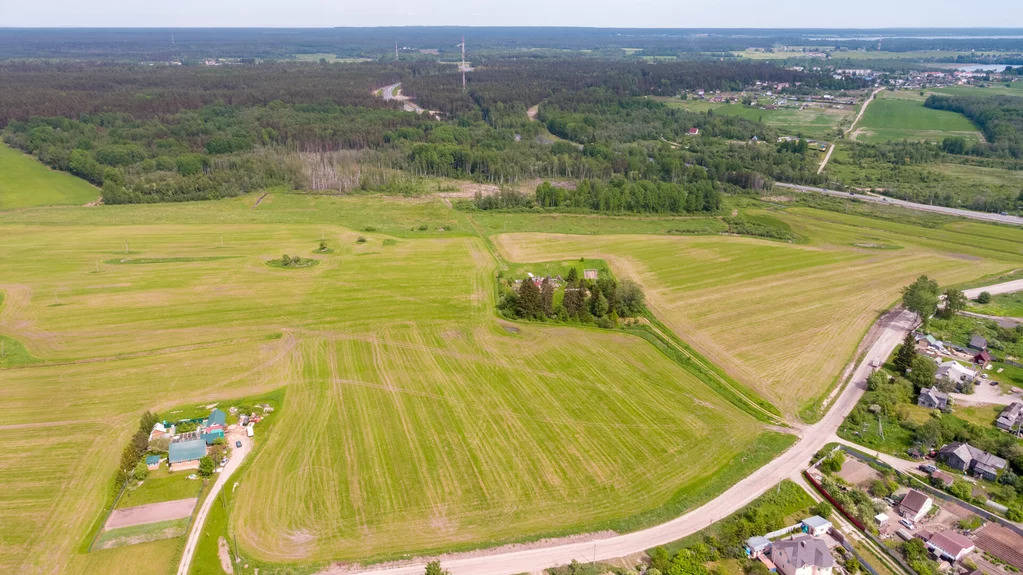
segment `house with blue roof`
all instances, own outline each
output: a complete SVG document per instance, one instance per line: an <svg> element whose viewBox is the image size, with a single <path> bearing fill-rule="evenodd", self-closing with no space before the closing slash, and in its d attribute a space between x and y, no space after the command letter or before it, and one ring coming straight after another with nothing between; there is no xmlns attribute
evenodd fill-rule
<svg viewBox="0 0 1023 575"><path fill-rule="evenodd" d="M155 470L159 469L160 464L163 459L158 455L148 455L145 459L146 465L149 470Z"/></svg>
<svg viewBox="0 0 1023 575"><path fill-rule="evenodd" d="M191 440L172 443L169 445L168 460L170 470L191 469L197 469L199 465L199 460L207 454L207 442L200 438Z"/></svg>
<svg viewBox="0 0 1023 575"><path fill-rule="evenodd" d="M208 431L220 429L221 430L226 429L227 425L227 417L226 413L216 408L214 408L206 420L205 425Z"/></svg>

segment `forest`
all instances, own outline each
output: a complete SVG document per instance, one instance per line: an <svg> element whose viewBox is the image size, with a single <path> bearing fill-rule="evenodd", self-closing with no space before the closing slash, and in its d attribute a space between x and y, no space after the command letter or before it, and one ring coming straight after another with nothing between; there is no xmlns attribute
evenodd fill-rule
<svg viewBox="0 0 1023 575"><path fill-rule="evenodd" d="M1023 98L1008 96L957 96L931 95L925 102L925 106L932 109L953 111L964 115L980 127L987 141L970 144L954 140L944 143L947 152L988 157L1023 159Z"/></svg>
<svg viewBox="0 0 1023 575"><path fill-rule="evenodd" d="M473 72L469 89L463 94L455 72L429 63L333 65L275 64L214 68L150 67L64 63L28 63L0 65L0 115L5 143L32 154L54 169L67 171L102 187L106 204L215 199L273 186L342 192L364 189L404 190L408 177L436 176L503 184L526 179L588 179L592 190L614 177L672 184L675 204L716 205L716 191L767 189L773 180L821 184L812 153L766 144L777 135L765 125L738 118L683 111L639 96L648 92L671 93L701 85L729 87L759 80L813 80L814 76L759 63L722 65L697 62L648 67L611 62L571 68L573 73L560 73L561 65L515 62ZM373 87L407 77L410 91L437 82L436 103L449 106L442 121L397 110L397 104L372 96ZM570 206L613 211L693 211L693 207L650 205L632 200L604 205L592 199ZM668 141L682 139L691 126L704 133L683 148ZM537 122L526 117L526 106L542 100ZM683 199L681 184L709 200ZM551 141L548 130L568 141ZM601 78L608 86L592 87ZM431 103L425 94L416 101Z"/></svg>

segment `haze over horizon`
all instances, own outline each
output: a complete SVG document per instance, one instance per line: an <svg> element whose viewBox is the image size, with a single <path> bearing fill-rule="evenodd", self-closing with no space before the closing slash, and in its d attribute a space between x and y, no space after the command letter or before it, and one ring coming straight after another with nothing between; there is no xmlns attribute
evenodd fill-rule
<svg viewBox="0 0 1023 575"><path fill-rule="evenodd" d="M99 0L91 4L66 0L51 0L32 3L6 3L0 10L0 27L293 27L464 26L567 26L624 28L845 28L1004 27L1023 26L1023 3L1005 0L981 1L964 12L962 4L947 0L891 2L875 0L825 6L806 0L785 0L769 3L752 0L735 0L731 2L672 2L668 0L649 0L641 4L575 0L544 1L540 0L495 0L481 3L462 0L435 5L409 0L395 0L389 3L333 2L322 0L293 0L286 4L261 0L186 0L161 4L139 3L129 0Z"/></svg>

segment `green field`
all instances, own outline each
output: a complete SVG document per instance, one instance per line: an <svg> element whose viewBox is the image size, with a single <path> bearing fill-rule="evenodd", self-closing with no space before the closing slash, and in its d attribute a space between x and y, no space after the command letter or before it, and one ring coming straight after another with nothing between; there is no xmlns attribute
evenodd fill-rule
<svg viewBox="0 0 1023 575"><path fill-rule="evenodd" d="M801 133L809 137L824 138L834 137L837 129L848 126L857 111L856 106L845 106L841 109L819 107L815 106L802 109L786 108L767 110L736 103L728 104L697 100L662 99L670 107L676 107L701 112L713 110L715 114L720 114L740 117L753 121L760 121L793 136Z"/></svg>
<svg viewBox="0 0 1023 575"><path fill-rule="evenodd" d="M1023 318L1023 292L1016 293L996 295L992 297L990 302L986 304L981 304L975 301L969 303L969 309L978 313L990 315Z"/></svg>
<svg viewBox="0 0 1023 575"><path fill-rule="evenodd" d="M770 214L790 226L795 233L810 240L810 245L795 245L745 238L611 236L589 237L548 234L502 234L495 237L496 244L510 261L543 261L581 255L607 260L619 277L631 277L645 286L649 304L656 316L681 337L739 381L755 389L792 417L814 403L832 387L863 335L881 311L896 301L901 287L923 272L947 284L1011 269L1023 262L1023 230L959 222L932 229L804 208L793 208ZM904 249L862 249L855 244L883 244Z"/></svg>
<svg viewBox="0 0 1023 575"><path fill-rule="evenodd" d="M254 196L196 204L38 208L0 214L0 248L5 255L0 333L40 361L0 369L4 398L0 407L0 523L0 570L12 572L99 572L112 566L141 572L166 571L174 553L160 541L84 554L82 549L112 497L112 478L123 446L143 410L161 411L285 389L289 405L240 485L230 520L242 552L261 562L302 564L337 559L373 559L603 528L631 529L670 517L719 492L788 444L792 438L771 433L645 340L622 332L523 324L512 334L492 315L496 263L466 217L437 199L409 200L371 196L339 198L272 193L256 207ZM263 263L284 253L309 254L324 236L333 250L314 269L276 270ZM121 266L127 241L129 258L149 263Z"/></svg>
<svg viewBox="0 0 1023 575"><path fill-rule="evenodd" d="M0 210L4 210L42 205L71 204L82 205L99 199L100 190L82 180L67 173L51 170L31 157L0 142Z"/></svg>
<svg viewBox="0 0 1023 575"><path fill-rule="evenodd" d="M195 471L182 471L175 473L167 472L165 461L160 469L152 471L142 484L137 486L132 483L125 490L118 501L116 507L118 509L159 502L188 498L198 497L202 486L202 480L192 480L187 477Z"/></svg>
<svg viewBox="0 0 1023 575"><path fill-rule="evenodd" d="M850 137L858 141L875 142L910 140L921 140L938 141L947 136L960 136L975 141L981 138L980 132L965 116L952 112L940 110L934 110L924 107L922 97L907 97L907 93L896 93L882 92L870 105Z"/></svg>

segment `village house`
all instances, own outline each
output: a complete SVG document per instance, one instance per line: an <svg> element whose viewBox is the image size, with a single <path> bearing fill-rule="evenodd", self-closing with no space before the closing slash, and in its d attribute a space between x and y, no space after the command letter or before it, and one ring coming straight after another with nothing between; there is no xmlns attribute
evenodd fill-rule
<svg viewBox="0 0 1023 575"><path fill-rule="evenodd" d="M770 552L772 562L776 565L778 573L785 575L831 575L834 567L834 560L824 540L815 538L809 535L801 535L794 537L774 542Z"/></svg>
<svg viewBox="0 0 1023 575"><path fill-rule="evenodd" d="M1018 402L1014 402L1003 409L995 422L996 426L1002 430L1011 431L1019 430L1023 424L1023 403Z"/></svg>
<svg viewBox="0 0 1023 575"><path fill-rule="evenodd" d="M938 557L954 562L958 561L975 549L974 542L963 535L954 531L948 530L933 535L925 541L926 546Z"/></svg>
<svg viewBox="0 0 1023 575"><path fill-rule="evenodd" d="M950 487L954 482L954 478L950 475L946 473L939 470L934 470L930 475L932 482L944 487Z"/></svg>
<svg viewBox="0 0 1023 575"><path fill-rule="evenodd" d="M937 387L930 387L921 389L918 399L918 405L926 408L943 410L948 406L949 398L948 394L937 389Z"/></svg>
<svg viewBox="0 0 1023 575"><path fill-rule="evenodd" d="M968 347L973 350L978 351L983 351L987 349L987 340L983 337L979 335L973 335L970 340Z"/></svg>
<svg viewBox="0 0 1023 575"><path fill-rule="evenodd" d="M170 470L193 469L199 468L199 460L207 454L207 445L205 441L201 439L194 439L190 440L171 443L169 447L168 458L168 465Z"/></svg>
<svg viewBox="0 0 1023 575"><path fill-rule="evenodd" d="M750 558L755 559L765 555L770 550L771 544L770 540L762 536L754 536L747 539L746 546L747 554Z"/></svg>
<svg viewBox="0 0 1023 575"><path fill-rule="evenodd" d="M987 350L982 350L974 356L973 360L975 364L982 366L986 366L992 361L992 357Z"/></svg>
<svg viewBox="0 0 1023 575"><path fill-rule="evenodd" d="M998 471L1004 470L1007 464L1006 460L964 443L955 442L944 446L938 452L939 457L951 467L960 471L972 473L976 476L993 481L997 478Z"/></svg>
<svg viewBox="0 0 1023 575"><path fill-rule="evenodd" d="M933 500L928 496L921 492L911 488L899 504L898 508L898 512L900 516L915 523L927 515L933 505Z"/></svg>
<svg viewBox="0 0 1023 575"><path fill-rule="evenodd" d="M168 429L163 423L159 422L155 423L151 432L149 436L149 441L153 441L154 439L167 436L173 434Z"/></svg>
<svg viewBox="0 0 1023 575"><path fill-rule="evenodd" d="M958 386L959 385L970 383L976 378L977 373L969 369L954 361L948 361L939 365L936 371L935 376L936 381L946 380Z"/></svg>

